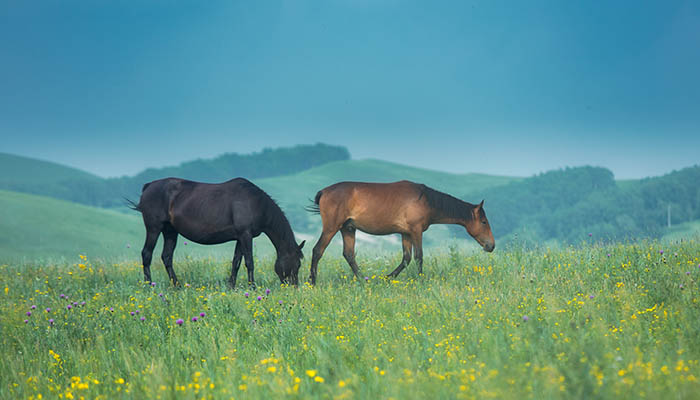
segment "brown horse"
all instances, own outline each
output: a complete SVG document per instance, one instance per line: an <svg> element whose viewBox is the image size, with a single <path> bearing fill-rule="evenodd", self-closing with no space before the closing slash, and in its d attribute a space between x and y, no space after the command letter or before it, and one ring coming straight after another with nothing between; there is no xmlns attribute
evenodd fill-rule
<svg viewBox="0 0 700 400"><path fill-rule="evenodd" d="M401 233L404 257L398 267L387 277L395 277L411 262L411 247L418 265L418 272L422 275L422 234L433 224L456 224L465 227L467 231L482 247L485 251L490 252L495 248L495 241L483 208L483 201L476 206L423 185L407 181L389 183L340 182L325 188L318 192L314 201L315 205L307 209L321 214L323 226L323 231L313 250L310 274L310 283L315 285L318 263L333 236L340 230L343 238L343 254L355 276L359 279L359 269L355 261L354 249L356 228L368 234L382 235Z"/></svg>

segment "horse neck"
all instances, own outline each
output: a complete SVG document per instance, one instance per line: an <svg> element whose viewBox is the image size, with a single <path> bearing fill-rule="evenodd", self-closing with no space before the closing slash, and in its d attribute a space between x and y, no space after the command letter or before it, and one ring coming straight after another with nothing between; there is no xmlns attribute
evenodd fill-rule
<svg viewBox="0 0 700 400"><path fill-rule="evenodd" d="M265 229L263 231L269 238L275 248L278 255L292 253L296 247L296 242L294 238L294 234L290 227L280 223L281 224L272 224Z"/></svg>
<svg viewBox="0 0 700 400"><path fill-rule="evenodd" d="M472 212L475 205L459 200L459 203L452 203L449 208L440 209L438 208L433 208L432 213L431 224L455 224L463 226L466 228L467 223L472 220Z"/></svg>

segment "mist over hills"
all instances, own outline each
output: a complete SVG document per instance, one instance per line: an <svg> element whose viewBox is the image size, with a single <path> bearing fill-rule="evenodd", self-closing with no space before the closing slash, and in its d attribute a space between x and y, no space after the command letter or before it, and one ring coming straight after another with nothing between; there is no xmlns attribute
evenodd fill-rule
<svg viewBox="0 0 700 400"><path fill-rule="evenodd" d="M632 240L645 237L658 238L671 233L675 239L696 234L700 225L700 166L690 167L661 176L635 180L616 181L611 171L600 167L577 167L550 171L527 178L472 174L454 174L417 168L379 160L353 160L345 147L317 144L274 149L244 155L228 153L213 159L199 159L175 166L145 170L135 176L105 179L80 170L49 162L0 153L0 191L4 213L0 225L6 236L0 248L3 257L32 253L33 232L42 231L42 254L65 254L81 247L96 250L105 243L132 243L140 247L142 225L139 218L124 207L123 197L138 199L142 185L151 180L172 176L208 182L220 182L239 176L248 178L269 193L282 206L296 233L315 236L321 229L320 217L306 213L303 208L319 189L336 182L346 180L389 182L405 179L422 183L473 203L485 198L485 208L498 243L514 243L532 245L546 243L574 243L584 240ZM426 244L442 244L449 236L471 241L461 227L435 227L426 236ZM666 227L669 209L672 228ZM60 246L70 237L71 246Z"/></svg>

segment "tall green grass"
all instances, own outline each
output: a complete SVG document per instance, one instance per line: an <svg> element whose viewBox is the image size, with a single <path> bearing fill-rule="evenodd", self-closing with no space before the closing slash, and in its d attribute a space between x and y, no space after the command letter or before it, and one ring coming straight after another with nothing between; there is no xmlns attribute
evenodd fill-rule
<svg viewBox="0 0 700 400"><path fill-rule="evenodd" d="M169 287L162 266L153 265L155 287L141 283L142 272L138 262L110 264L79 258L64 264L0 265L0 352L5 369L0 376L0 398L148 398L428 398L700 398L700 287L700 244L695 240L677 244L643 243L605 246L589 244L557 250L512 248L491 253L465 253L454 247L426 257L423 276L417 276L412 265L395 281L381 278L399 263L398 254L380 254L358 260L366 280L354 281L344 260L327 256L321 261L318 287L280 287L268 258L257 259L257 291L241 286L233 292L224 285L230 269L228 262L188 258L175 265L183 287Z"/></svg>

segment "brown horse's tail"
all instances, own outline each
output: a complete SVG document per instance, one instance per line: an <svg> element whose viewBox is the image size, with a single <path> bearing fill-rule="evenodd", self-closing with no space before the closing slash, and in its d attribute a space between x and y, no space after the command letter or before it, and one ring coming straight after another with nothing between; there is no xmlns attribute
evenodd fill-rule
<svg viewBox="0 0 700 400"><path fill-rule="evenodd" d="M316 195L312 205L304 207L306 211L315 214L320 214L320 209L319 202L320 204L320 199L323 193L323 191L319 191Z"/></svg>

